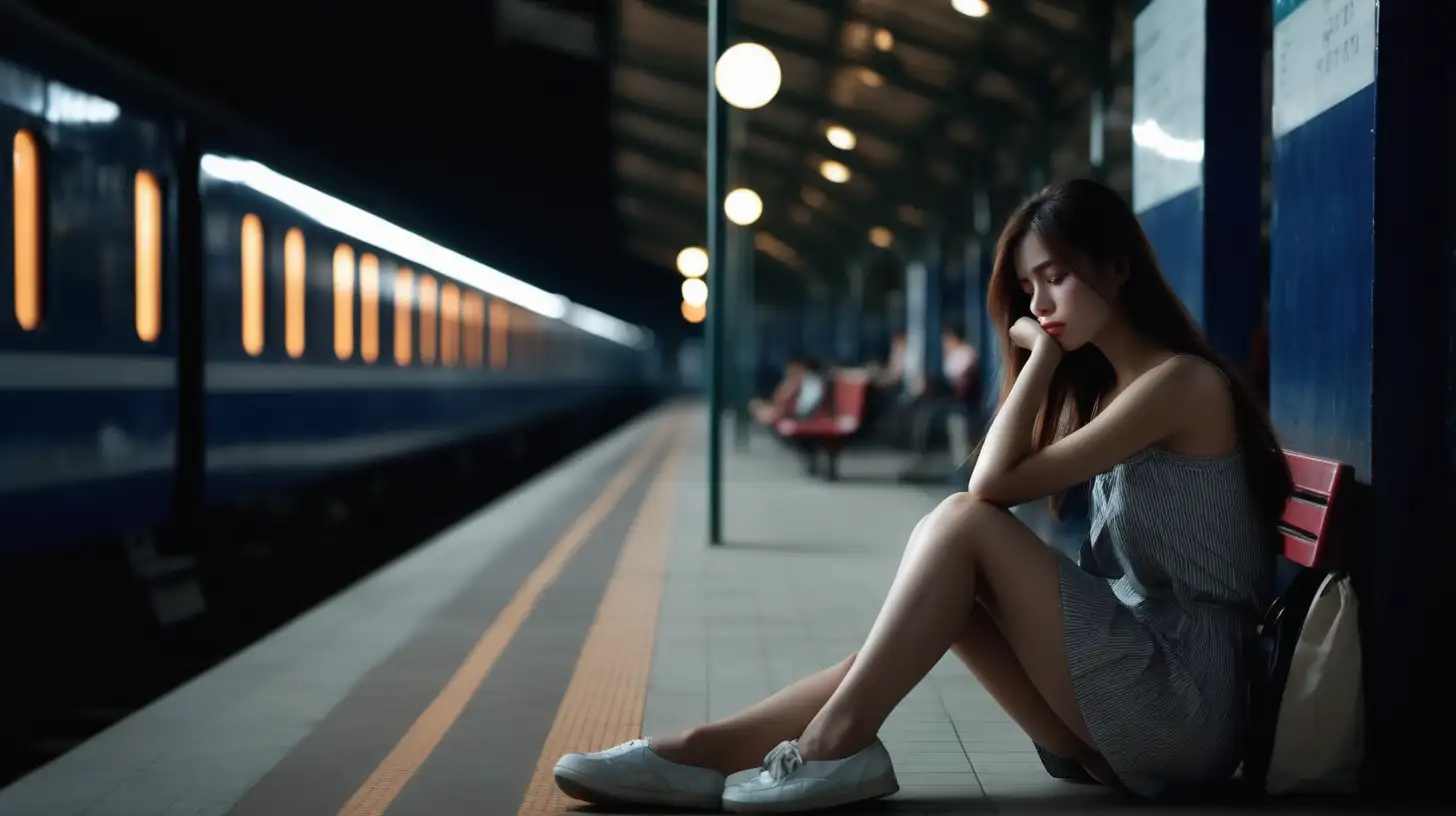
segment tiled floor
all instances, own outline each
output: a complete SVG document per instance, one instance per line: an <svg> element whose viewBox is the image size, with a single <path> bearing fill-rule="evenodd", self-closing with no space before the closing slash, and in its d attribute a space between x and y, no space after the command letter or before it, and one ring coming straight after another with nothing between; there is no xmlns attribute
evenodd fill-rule
<svg viewBox="0 0 1456 816"><path fill-rule="evenodd" d="M647 687L642 731L659 735L730 714L857 650L878 611L911 528L952 489L897 485L904 457L864 452L846 453L838 484L809 480L795 457L766 437L739 454L728 437L724 491L727 544L706 545L706 426L700 408L679 406L641 419L432 540L0 793L0 814L265 814L366 813L556 813L584 808L557 792L549 774L559 750L600 748L638 733L641 688ZM1227 802L1178 807L1137 805L1107 789L1056 782L1044 773L1029 742L959 662L947 657L906 699L880 732L896 763L901 792L856 812L1237 811ZM648 643L665 533L670 543L654 642ZM679 457L661 455L672 447L669 428L684 427ZM1055 527L1033 509L1025 519L1043 535ZM1074 528L1057 545L1077 541Z"/></svg>

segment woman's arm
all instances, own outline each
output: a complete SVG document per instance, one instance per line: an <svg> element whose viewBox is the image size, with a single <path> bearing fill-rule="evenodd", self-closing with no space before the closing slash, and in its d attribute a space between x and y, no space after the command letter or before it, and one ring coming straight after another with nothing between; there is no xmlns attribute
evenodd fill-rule
<svg viewBox="0 0 1456 816"><path fill-rule="evenodd" d="M1049 343L1036 343L1029 360L1017 377L1003 405L994 417L969 480L968 491L989 501L1005 475L1032 453L1032 435L1036 414L1044 399L1062 354L1060 347L1048 336Z"/></svg>
<svg viewBox="0 0 1456 816"><path fill-rule="evenodd" d="M1056 359L1038 364L1035 350L991 428L967 489L971 494L1000 506L1010 506L1041 498L1081 483L1154 444L1165 440L1207 417L1207 405L1216 404L1222 384L1208 367L1188 358L1174 358L1145 373L1125 389L1123 393L1085 426L1038 452L1032 454L1031 430L1035 412L1046 391Z"/></svg>

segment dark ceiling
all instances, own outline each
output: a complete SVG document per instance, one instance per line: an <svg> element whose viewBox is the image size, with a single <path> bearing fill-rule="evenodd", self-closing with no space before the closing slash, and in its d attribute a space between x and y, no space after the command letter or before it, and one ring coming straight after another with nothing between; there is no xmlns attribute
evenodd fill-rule
<svg viewBox="0 0 1456 816"><path fill-rule="evenodd" d="M972 193L983 189L997 218L1042 179L1098 172L1117 189L1130 190L1131 14L1123 0L989 0L990 13L977 19L957 12L951 0L738 0L733 41L757 41L773 51L782 69L782 87L768 106L732 115L746 120L746 140L738 145L736 183L754 188L765 202L762 218L755 226L755 287L761 300L797 302L806 289L840 287L847 263L858 261L894 270L931 235L962 236L969 229ZM707 0L619 0L612 92L617 197L630 252L670 270L681 247L703 244L706 225ZM1098 88L1111 89L1103 167L1093 168L1090 161L1091 99ZM852 150L834 148L824 135L831 124L846 127L857 137ZM847 183L831 183L819 171L824 160L837 160L851 171ZM894 273L880 276L879 295L900 285ZM874 231L891 236L889 248L875 248L869 236Z"/></svg>

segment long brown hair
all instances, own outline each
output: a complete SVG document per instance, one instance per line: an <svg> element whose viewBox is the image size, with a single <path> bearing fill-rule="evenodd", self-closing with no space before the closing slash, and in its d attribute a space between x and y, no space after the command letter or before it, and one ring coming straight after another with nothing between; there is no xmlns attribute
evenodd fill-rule
<svg viewBox="0 0 1456 816"><path fill-rule="evenodd" d="M1002 358L1002 378L998 408L1004 404L1015 380L1031 355L1010 340L1009 329L1018 318L1031 315L1030 297L1018 283L1014 253L1028 235L1037 235L1054 258L1073 273L1090 268L1119 270L1126 274L1118 295L1121 313L1139 336L1175 353L1200 357L1223 371L1231 384L1239 446L1246 479L1272 533L1294 488L1287 464L1264 409L1244 377L1214 350L1164 278L1148 240L1132 210L1116 192L1094 181L1080 179L1049 186L1025 201L1010 218L998 242L986 300L990 317L999 333ZM1090 343L1063 355L1034 423L1034 450L1041 450L1088 423L1098 401L1116 384L1113 368L1103 353ZM1060 510L1062 494L1051 497L1053 512Z"/></svg>

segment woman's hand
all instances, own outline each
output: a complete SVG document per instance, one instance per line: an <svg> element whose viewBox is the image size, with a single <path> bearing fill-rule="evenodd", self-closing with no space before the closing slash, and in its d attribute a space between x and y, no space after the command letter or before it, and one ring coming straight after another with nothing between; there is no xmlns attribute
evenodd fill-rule
<svg viewBox="0 0 1456 816"><path fill-rule="evenodd" d="M1061 348L1055 339L1045 331L1035 319L1028 317L1021 317L1014 323L1009 332L1011 340L1018 346L1033 352L1041 350L1045 353L1051 353L1060 354Z"/></svg>

